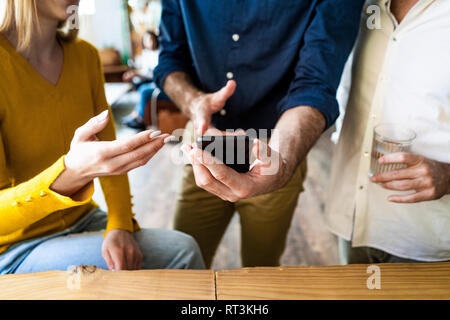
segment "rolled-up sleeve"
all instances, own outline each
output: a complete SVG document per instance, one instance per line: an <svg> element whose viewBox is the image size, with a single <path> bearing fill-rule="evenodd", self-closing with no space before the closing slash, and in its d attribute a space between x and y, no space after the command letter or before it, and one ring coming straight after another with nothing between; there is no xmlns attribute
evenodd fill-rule
<svg viewBox="0 0 450 320"><path fill-rule="evenodd" d="M299 52L299 59L295 69L295 76L290 86L286 101L281 107L280 113L298 106L311 106L321 111L327 122L327 128L333 125L339 115L339 109L336 97L336 93L345 63L352 49L358 33L360 18L364 0L326 0L319 1L305 34L304 42Z"/></svg>
<svg viewBox="0 0 450 320"><path fill-rule="evenodd" d="M195 72L192 63L192 59L190 53L180 8L179 4L177 0L162 0L162 14L160 28L159 45L160 43L160 52L158 65L154 71L154 79L158 87L163 88L163 84L166 77L171 73L177 71L184 71L194 78Z"/></svg>

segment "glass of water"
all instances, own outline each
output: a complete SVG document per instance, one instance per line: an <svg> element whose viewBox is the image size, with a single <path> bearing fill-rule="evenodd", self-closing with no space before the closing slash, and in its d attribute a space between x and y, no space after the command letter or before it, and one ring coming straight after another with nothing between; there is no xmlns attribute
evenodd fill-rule
<svg viewBox="0 0 450 320"><path fill-rule="evenodd" d="M403 125L397 124L387 123L378 125L374 129L373 141L372 148L371 157L370 176L394 170L405 168L406 164L388 164L384 165L379 163L378 159L387 154L389 154L401 152L406 153L410 152L413 142L416 137L416 133L414 131L407 128Z"/></svg>

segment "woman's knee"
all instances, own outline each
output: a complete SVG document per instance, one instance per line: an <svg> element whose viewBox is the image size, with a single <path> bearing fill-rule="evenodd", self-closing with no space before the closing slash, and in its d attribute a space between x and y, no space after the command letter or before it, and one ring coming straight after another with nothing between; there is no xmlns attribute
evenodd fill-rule
<svg viewBox="0 0 450 320"><path fill-rule="evenodd" d="M179 231L173 231L178 234L178 236L180 239L179 246L179 250L180 252L185 254L186 257L190 257L191 261L191 263L194 263L197 269L201 269L205 268L203 258L199 247L198 244L195 239L191 236L185 233L183 233ZM195 264L194 262L199 262L199 264Z"/></svg>
<svg viewBox="0 0 450 320"><path fill-rule="evenodd" d="M181 232L172 230L156 229L143 229L136 233L136 237L141 247L142 252L144 256L144 268L192 269L201 269L205 268L201 253L197 243L191 236Z"/></svg>

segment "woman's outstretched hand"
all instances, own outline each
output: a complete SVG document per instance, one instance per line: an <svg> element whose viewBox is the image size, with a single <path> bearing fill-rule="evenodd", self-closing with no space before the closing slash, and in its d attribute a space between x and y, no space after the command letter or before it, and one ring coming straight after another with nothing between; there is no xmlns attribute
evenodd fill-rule
<svg viewBox="0 0 450 320"><path fill-rule="evenodd" d="M53 183L50 188L60 194L71 197L76 199L76 193L89 183L96 177L116 175L122 175L136 168L146 164L164 145L164 141L168 134L161 135L159 131L147 130L133 136L113 141L99 141L96 135L106 127L109 121L109 115L108 110L104 112L92 118L85 124L76 130L71 145L70 150L65 158L65 169Z"/></svg>

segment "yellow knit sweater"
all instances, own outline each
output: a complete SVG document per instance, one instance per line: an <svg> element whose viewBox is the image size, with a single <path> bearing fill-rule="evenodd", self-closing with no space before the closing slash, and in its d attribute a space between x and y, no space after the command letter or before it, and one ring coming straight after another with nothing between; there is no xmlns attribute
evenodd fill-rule
<svg viewBox="0 0 450 320"><path fill-rule="evenodd" d="M109 108L104 93L104 80L99 57L97 50L85 41L77 40L71 43L63 43L64 55L63 70L57 85L53 85L42 77L15 48L0 34L0 253L4 252L10 245L26 239L47 235L61 231L72 225L94 208L96 204L91 200L93 184L84 189L82 201L76 201L52 191L48 188L64 169L64 156L69 150L74 131L94 116ZM125 175L99 178L108 208L108 218L107 231L118 228L134 232L138 227L133 218L128 179ZM97 136L102 140L115 140L114 121L110 121L108 127Z"/></svg>

